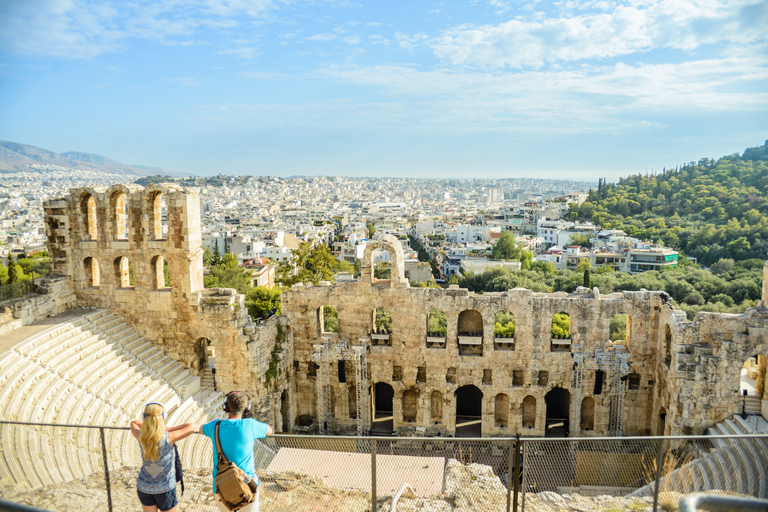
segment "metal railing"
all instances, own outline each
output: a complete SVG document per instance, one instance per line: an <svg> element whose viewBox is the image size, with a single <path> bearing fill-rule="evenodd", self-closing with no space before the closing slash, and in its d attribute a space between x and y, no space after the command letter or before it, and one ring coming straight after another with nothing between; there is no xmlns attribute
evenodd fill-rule
<svg viewBox="0 0 768 512"><path fill-rule="evenodd" d="M277 434L255 444L254 459L261 482L261 505L264 511L292 511L474 510L521 511L539 509L544 503L554 510L569 505L585 510L597 509L666 510L690 492L720 491L758 498L768 498L768 486L763 472L768 456L768 435L660 437L549 438L483 438L316 436ZM138 445L125 427L38 424L0 421L0 499L52 511L126 511L138 509L135 482L141 460ZM217 511L211 477L212 449L203 438L189 438L178 443L184 466L185 494L179 497L178 511Z"/></svg>

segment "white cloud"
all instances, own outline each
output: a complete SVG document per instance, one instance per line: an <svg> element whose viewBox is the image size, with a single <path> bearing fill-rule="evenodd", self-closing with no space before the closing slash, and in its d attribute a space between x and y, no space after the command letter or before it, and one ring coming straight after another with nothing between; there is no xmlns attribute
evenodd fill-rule
<svg viewBox="0 0 768 512"><path fill-rule="evenodd" d="M456 65L467 65L485 67L537 68L549 63L577 61L587 59L616 57L661 48L679 49L689 51L705 45L723 42L745 44L766 39L765 24L768 20L768 4L760 0L639 0L633 3L618 5L608 12L548 17L538 20L515 19L496 25L472 26L460 26L447 31L441 37L429 39L436 55ZM402 37L407 43L412 44L407 37ZM600 3L598 7L605 8L606 4Z"/></svg>
<svg viewBox="0 0 768 512"><path fill-rule="evenodd" d="M321 33L317 34L303 38L309 41L329 41L337 39L339 37L335 34L327 33Z"/></svg>
<svg viewBox="0 0 768 512"><path fill-rule="evenodd" d="M184 77L178 77L168 78L168 81L178 84L185 87L198 87L199 84L196 77L192 76L188 76Z"/></svg>

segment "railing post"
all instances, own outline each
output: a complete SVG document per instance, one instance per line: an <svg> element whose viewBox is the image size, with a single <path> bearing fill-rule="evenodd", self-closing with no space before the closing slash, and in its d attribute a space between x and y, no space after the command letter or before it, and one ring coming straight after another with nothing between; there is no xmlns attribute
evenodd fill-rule
<svg viewBox="0 0 768 512"><path fill-rule="evenodd" d="M372 512L377 512L377 492L376 485L377 477L376 454L376 445L377 441L375 438L371 438L371 496L372 504L371 508Z"/></svg>
<svg viewBox="0 0 768 512"><path fill-rule="evenodd" d="M512 506L513 512L517 512L518 508L519 484L520 452L520 447L521 441L519 432L517 432L514 444L514 459L510 455L510 460L514 460L514 469L509 475L514 478L513 483L513 504ZM509 505L508 507L508 512L509 512Z"/></svg>
<svg viewBox="0 0 768 512"><path fill-rule="evenodd" d="M99 428L100 434L102 452L105 475L106 486L108 506L108 511L111 512L113 511L113 506L112 502L111 489L110 478L108 466L108 459L106 447L104 427Z"/></svg>
<svg viewBox="0 0 768 512"><path fill-rule="evenodd" d="M656 465L656 472L654 488L653 507L653 512L657 512L658 508L658 499L661 475L663 462L664 444L664 440L660 438L659 443L657 450Z"/></svg>

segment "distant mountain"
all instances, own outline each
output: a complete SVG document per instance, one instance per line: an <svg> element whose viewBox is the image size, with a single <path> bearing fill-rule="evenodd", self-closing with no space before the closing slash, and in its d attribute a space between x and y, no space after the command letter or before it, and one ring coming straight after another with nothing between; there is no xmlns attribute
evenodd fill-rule
<svg viewBox="0 0 768 512"><path fill-rule="evenodd" d="M0 172L16 172L33 170L29 166L54 165L66 168L145 176L159 175L182 176L187 174L174 172L162 168L123 164L114 160L98 155L72 151L59 154L54 152L33 146L7 141L0 140Z"/></svg>

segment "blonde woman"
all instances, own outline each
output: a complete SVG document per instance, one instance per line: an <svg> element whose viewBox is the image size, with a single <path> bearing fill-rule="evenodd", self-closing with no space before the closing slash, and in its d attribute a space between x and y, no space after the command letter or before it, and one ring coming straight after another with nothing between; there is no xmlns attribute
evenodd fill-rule
<svg viewBox="0 0 768 512"><path fill-rule="evenodd" d="M143 462L137 480L137 492L144 512L174 512L177 504L176 490L175 459L172 447L174 443L183 439L193 433L199 432L198 424L190 423L168 428L165 424L165 409L163 404L154 402L146 404L144 409L143 420L135 420L130 423L130 430L134 437L138 439L141 449Z"/></svg>

